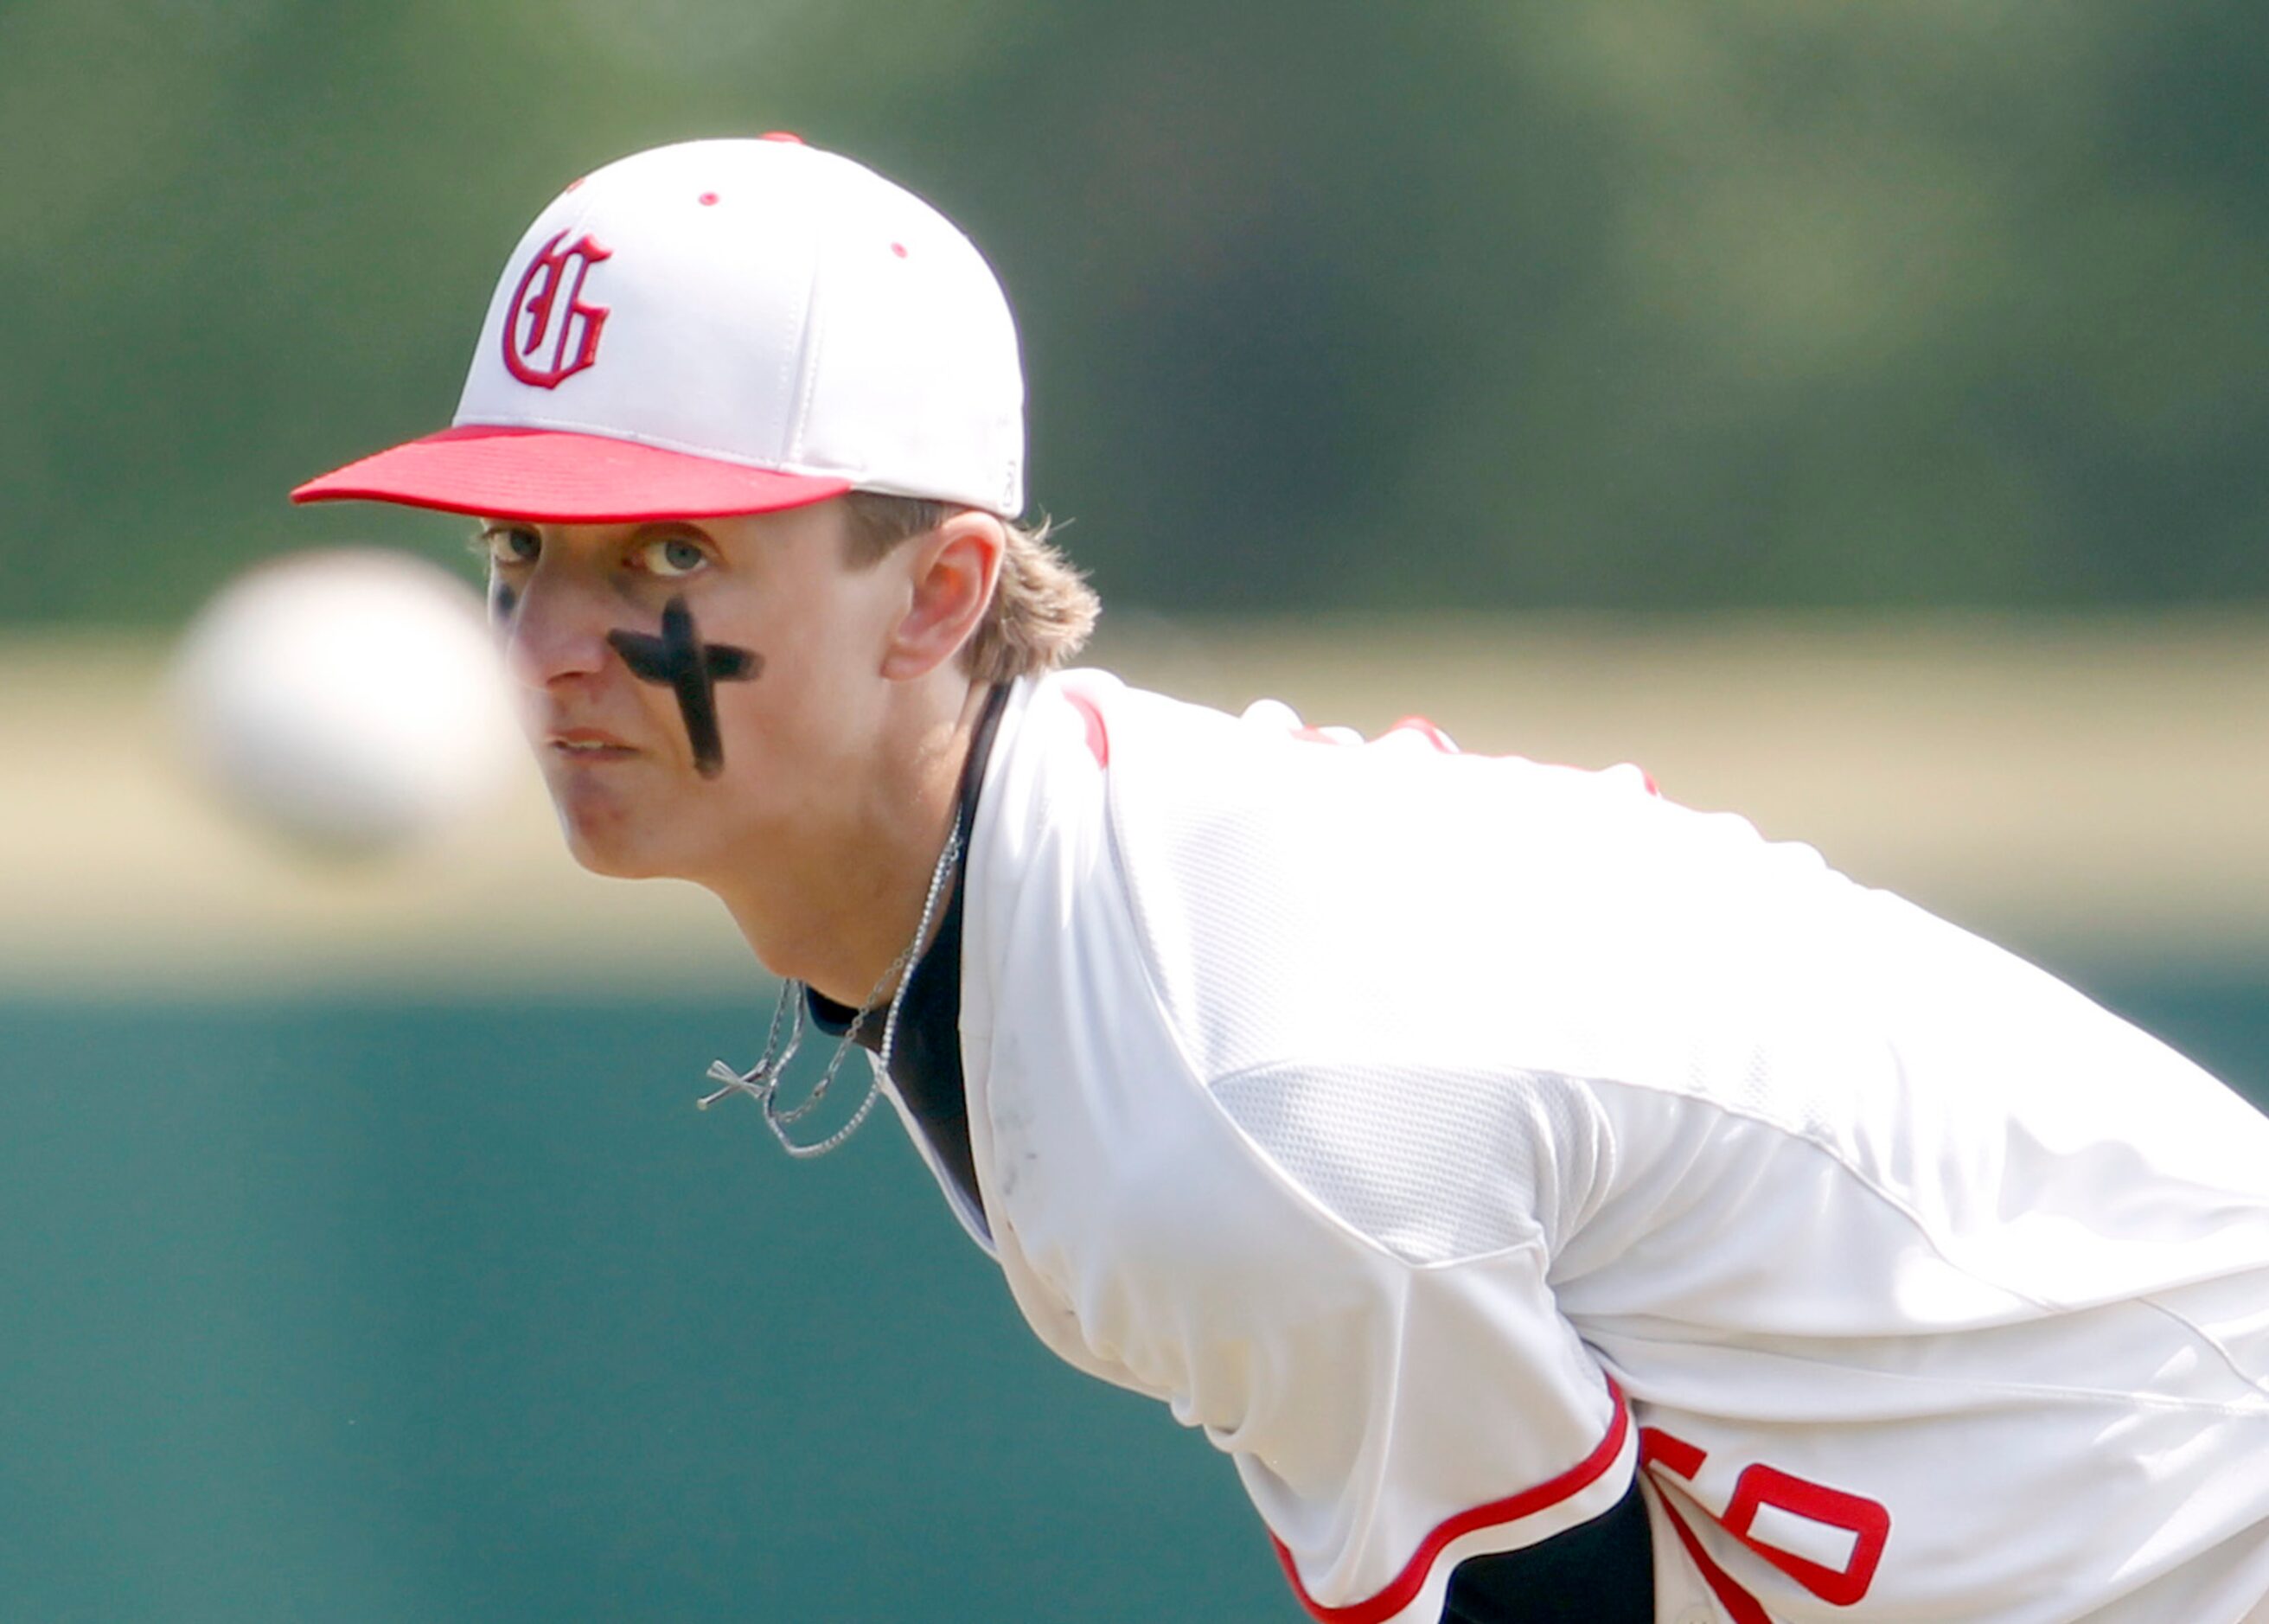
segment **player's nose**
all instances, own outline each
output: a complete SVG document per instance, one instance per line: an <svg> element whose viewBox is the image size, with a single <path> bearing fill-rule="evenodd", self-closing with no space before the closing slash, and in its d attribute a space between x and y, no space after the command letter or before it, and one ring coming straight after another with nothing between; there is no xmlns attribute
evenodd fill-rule
<svg viewBox="0 0 2269 1624"><path fill-rule="evenodd" d="M499 579L491 584L489 608L491 624L502 643L507 669L517 683L532 690L597 675L614 656L605 639L610 627L604 594L582 589L570 577L541 565L518 580Z"/></svg>

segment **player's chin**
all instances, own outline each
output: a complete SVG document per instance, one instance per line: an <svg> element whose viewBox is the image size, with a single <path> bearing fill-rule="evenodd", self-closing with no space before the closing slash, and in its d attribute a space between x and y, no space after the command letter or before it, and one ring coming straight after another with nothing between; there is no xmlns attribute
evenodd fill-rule
<svg viewBox="0 0 2269 1624"><path fill-rule="evenodd" d="M584 870L603 877L619 879L645 879L678 876L678 867L656 850L657 843L613 825L575 819L560 808L560 825L571 856Z"/></svg>
<svg viewBox="0 0 2269 1624"><path fill-rule="evenodd" d="M570 774L565 780L547 774L556 817L571 855L586 870L606 877L631 879L661 877L673 872L661 856L653 816L644 816L637 800Z"/></svg>
<svg viewBox="0 0 2269 1624"><path fill-rule="evenodd" d="M634 880L662 877L659 871L647 865L626 860L618 853L602 850L571 840L569 845L571 854L586 872L608 879Z"/></svg>

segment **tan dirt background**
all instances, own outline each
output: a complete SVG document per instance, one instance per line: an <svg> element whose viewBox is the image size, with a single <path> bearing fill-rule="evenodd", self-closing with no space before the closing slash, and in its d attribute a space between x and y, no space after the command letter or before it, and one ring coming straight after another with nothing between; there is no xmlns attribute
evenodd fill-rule
<svg viewBox="0 0 2269 1624"><path fill-rule="evenodd" d="M1958 616L1637 621L1578 617L1334 619L1212 624L1121 619L1098 639L1097 661L1142 683L1234 709L1260 696L1288 699L1309 720L1376 731L1408 712L1430 716L1467 749L1593 765L1638 761L1674 800L1745 813L1771 837L1808 840L1838 866L2058 966L2269 965L2269 620L2196 614L2045 621ZM162 702L162 641L60 633L0 641L0 993L78 999L364 990L382 997L431 997L596 988L706 995L765 980L716 906L691 886L601 881L565 858L532 767L488 816L427 848L382 862L344 866L268 846L205 796L179 767Z"/></svg>

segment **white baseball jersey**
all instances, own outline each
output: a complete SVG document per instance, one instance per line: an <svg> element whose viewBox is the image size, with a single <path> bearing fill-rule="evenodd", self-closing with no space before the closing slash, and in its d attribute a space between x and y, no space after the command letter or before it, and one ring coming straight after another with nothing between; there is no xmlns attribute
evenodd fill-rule
<svg viewBox="0 0 2269 1624"><path fill-rule="evenodd" d="M1305 732L1279 706L1233 719L1079 672L1016 685L987 767L966 879L961 1037L981 1215L959 1202L1038 1335L1075 1366L1159 1398L1231 1456L1307 1609L1330 1624L1434 1620L1459 1560L1529 1546L1612 1507L1641 1474L1654 1536L1659 1619L2235 1624L2269 1595L2269 1121L2183 1059L2029 965L1731 817L1660 800L1633 768L1599 773L1456 754L1417 727L1358 748Z"/></svg>

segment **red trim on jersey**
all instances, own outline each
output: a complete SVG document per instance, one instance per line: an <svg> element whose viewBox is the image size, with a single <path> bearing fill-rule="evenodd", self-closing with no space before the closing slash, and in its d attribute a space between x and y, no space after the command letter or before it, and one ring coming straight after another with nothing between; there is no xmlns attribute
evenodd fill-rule
<svg viewBox="0 0 2269 1624"><path fill-rule="evenodd" d="M1611 1425L1600 1444L1584 1459L1561 1475L1517 1495L1452 1515L1428 1534L1402 1570L1385 1588L1369 1598L1338 1607L1318 1603L1306 1591L1290 1551L1271 1533L1271 1544L1300 1603L1321 1624L1380 1624L1409 1606L1417 1596L1444 1548L1454 1539L1483 1528L1509 1524L1534 1515L1576 1495L1603 1476L1620 1455L1630 1429L1630 1413L1620 1389L1610 1376L1606 1380L1615 1410Z"/></svg>
<svg viewBox="0 0 2269 1624"><path fill-rule="evenodd" d="M1672 1506L1669 1495L1659 1494L1657 1498L1674 1532L1715 1597L1735 1624L1773 1624L1762 1604L1712 1560L1683 1517Z"/></svg>
<svg viewBox="0 0 2269 1624"><path fill-rule="evenodd" d="M1459 749L1438 726L1426 718L1414 714L1399 719L1386 731L1390 733L1400 731L1415 732L1423 736L1437 749L1445 754L1460 754Z"/></svg>
<svg viewBox="0 0 2269 1624"><path fill-rule="evenodd" d="M1099 709L1090 698L1073 690L1066 689L1064 697L1082 715L1084 721L1088 745L1099 765L1108 768L1109 764L1109 742L1107 731Z"/></svg>

